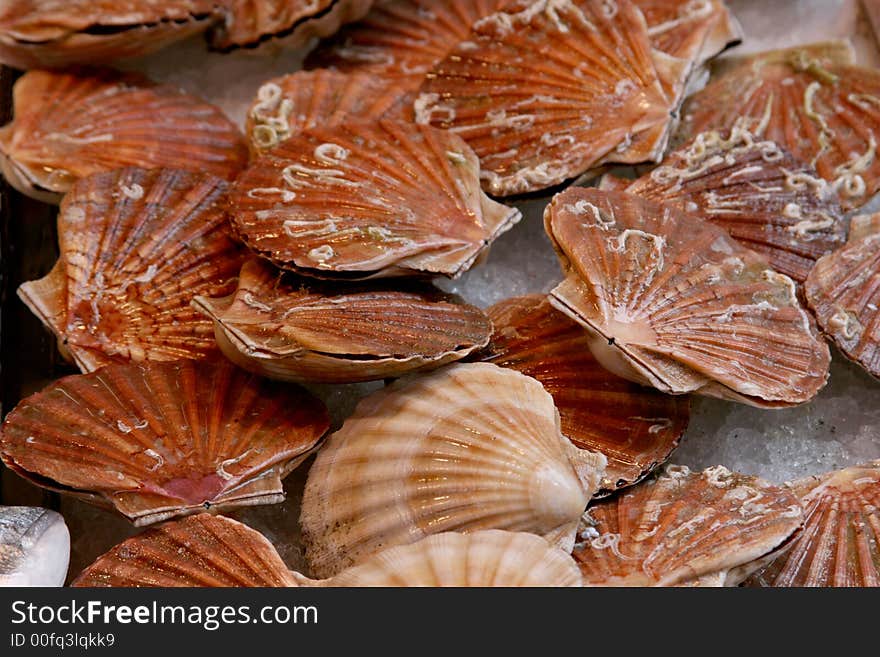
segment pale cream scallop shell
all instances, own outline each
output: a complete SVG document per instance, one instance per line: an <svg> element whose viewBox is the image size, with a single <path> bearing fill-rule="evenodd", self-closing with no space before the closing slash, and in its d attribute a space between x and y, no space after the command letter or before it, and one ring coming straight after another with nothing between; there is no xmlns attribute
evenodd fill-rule
<svg viewBox="0 0 880 657"><path fill-rule="evenodd" d="M495 529L532 532L571 552L579 519L600 482L606 461L604 456L576 448L561 435L559 417L552 398L538 381L512 370L485 363L455 365L423 377L401 381L364 399L339 431L332 435L312 466L304 493L301 519L307 559L314 576L327 578L386 548L410 543L441 532Z"/></svg>

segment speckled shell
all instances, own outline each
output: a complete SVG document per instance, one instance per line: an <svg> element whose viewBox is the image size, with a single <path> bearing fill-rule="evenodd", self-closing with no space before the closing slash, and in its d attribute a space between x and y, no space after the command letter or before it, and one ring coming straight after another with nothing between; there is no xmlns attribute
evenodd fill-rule
<svg viewBox="0 0 880 657"><path fill-rule="evenodd" d="M797 499L787 488L773 486L757 478L733 473L719 465L696 475L684 467L669 466L662 474L609 500L591 505L589 512L591 524L581 534L583 542L576 545L573 556L579 564L586 586L735 586L749 575L748 565L779 548L801 525L803 511Z"/></svg>
<svg viewBox="0 0 880 657"><path fill-rule="evenodd" d="M56 512L36 507L10 506L0 506L0 588L25 586L56 587L63 586L67 574L70 552L70 535L62 516Z"/></svg>
<svg viewBox="0 0 880 657"><path fill-rule="evenodd" d="M58 221L61 258L47 278L23 284L18 293L55 334L84 372L114 361L175 360L182 358L200 358L217 353L212 322L190 307L192 297L199 294L220 295L232 293L243 258L240 247L231 239L227 216L221 207L228 184L210 176L182 171L132 168L93 175L79 181L63 201Z"/></svg>
<svg viewBox="0 0 880 657"><path fill-rule="evenodd" d="M17 81L14 88L14 120L0 129L0 168L8 181L22 193L47 202L57 202L76 180L95 173L128 166L177 168L202 172L226 179L234 178L247 162L247 147L236 126L215 107L170 85L157 85L140 76L103 69L66 72L29 71Z"/></svg>
<svg viewBox="0 0 880 657"><path fill-rule="evenodd" d="M489 347L478 355L483 359L500 366L512 368L538 380L551 395L560 414L562 433L578 447L602 453L608 460L599 495L603 496L617 489L634 484L667 459L678 443L687 426L689 417L689 399L684 396L670 396L625 380L604 369L591 354L589 347L590 339L580 325L554 308L542 294L508 299L488 309L495 329Z"/></svg>
<svg viewBox="0 0 880 657"><path fill-rule="evenodd" d="M0 62L19 69L64 67L79 64L99 64L122 58L146 54L205 30L220 18L216 0L94 0L4 0L0 12Z"/></svg>
<svg viewBox="0 0 880 657"><path fill-rule="evenodd" d="M495 529L533 532L570 551L579 519L604 473L605 457L575 447L560 434L559 418L551 397L536 380L514 371L483 363L453 365L423 377L399 382L364 399L339 431L332 435L311 468L304 493L301 518L307 560L314 575L327 578L385 548L412 543L430 535L444 532Z"/></svg>
<svg viewBox="0 0 880 657"><path fill-rule="evenodd" d="M468 37L427 76L415 105L417 121L451 130L465 139L480 157L484 188L492 194L508 195L544 189L581 174L635 134L670 120L668 101L658 80L643 17L630 0L608 3L597 0L514 0L500 11L477 22Z"/></svg>
<svg viewBox="0 0 880 657"><path fill-rule="evenodd" d="M645 17L652 45L663 52L675 57L686 59L698 66L741 40L743 31L723 1L717 0L635 0L635 4L639 7Z"/></svg>
<svg viewBox="0 0 880 657"><path fill-rule="evenodd" d="M845 355L862 366L873 376L880 378L880 214L852 218L849 242L842 248L820 259L810 274L805 286L805 295L808 303L817 317L820 328L831 337Z"/></svg>
<svg viewBox="0 0 880 657"><path fill-rule="evenodd" d="M235 520L209 514L201 514L159 525L121 543L100 557L83 571L70 585L76 587L281 587L298 586L297 579L286 567L272 544L260 533Z"/></svg>
<svg viewBox="0 0 880 657"><path fill-rule="evenodd" d="M213 48L222 51L230 51L237 48L255 48L267 42L291 48L297 48L307 45L311 39L330 36L346 23L358 20L368 12L374 0L222 0L226 16L224 22L211 32L210 41Z"/></svg>
<svg viewBox="0 0 880 657"><path fill-rule="evenodd" d="M346 383L398 377L409 372L426 371L463 358L488 343L493 328L489 318L476 307L461 303L431 287L426 286L403 290L374 286L347 287L343 290L314 285L308 286L282 275L267 263L252 259L243 266L235 294L215 299L196 297L194 306L213 320L218 343L228 358L245 368L272 378L294 381L330 383Z"/></svg>
<svg viewBox="0 0 880 657"><path fill-rule="evenodd" d="M695 213L725 229L745 247L767 256L772 267L802 284L818 258L842 245L845 239L846 228L838 197L830 184L820 178L814 169L798 160L772 142L756 139L739 125L730 131L701 133L686 146L670 154L659 167L625 188L628 193L675 205L683 210Z"/></svg>
<svg viewBox="0 0 880 657"><path fill-rule="evenodd" d="M433 535L412 544L390 548L322 583L321 586L342 587L581 587L581 574L571 556L535 534L494 530L484 530L465 534L452 532Z"/></svg>
<svg viewBox="0 0 880 657"><path fill-rule="evenodd" d="M379 118L394 107L407 89L393 80L366 73L348 74L330 70L302 71L268 81L259 88L256 99L248 111L246 129L252 156L258 156L301 130L318 127L329 127L351 121L366 121Z"/></svg>
<svg viewBox="0 0 880 657"><path fill-rule="evenodd" d="M353 123L301 131L251 164L229 192L234 226L250 249L280 267L308 275L329 278L359 279L386 276L440 274L455 277L468 269L496 237L520 219L519 211L488 199L480 190L478 158L458 136L429 127L399 122L385 121L369 123Z"/></svg>
<svg viewBox="0 0 880 657"><path fill-rule="evenodd" d="M790 549L748 580L748 584L754 586L799 587L880 587L880 460L861 466L853 467L819 476L808 477L791 485L793 491L799 498L805 510L804 527L792 539Z"/></svg>
<svg viewBox="0 0 880 657"><path fill-rule="evenodd" d="M3 462L14 471L42 486L83 497L87 501L114 508L140 526L210 508L217 510L238 506L280 502L284 496L280 480L306 457L330 426L327 410L320 401L298 387L268 382L240 370L224 360L109 365L91 374L70 376L25 399L6 417L0 436Z"/></svg>
<svg viewBox="0 0 880 657"><path fill-rule="evenodd" d="M841 64L840 49L815 47L760 54L744 60L717 78L689 100L683 111L683 129L686 136L713 129L729 129L738 121L745 120L745 127L761 138L775 141L800 159L811 164L839 192L844 209L848 211L864 204L880 189L880 160L876 135L880 135L880 71Z"/></svg>
<svg viewBox="0 0 880 657"><path fill-rule="evenodd" d="M827 345L819 339L811 316L799 305L793 280L770 269L764 259L733 241L724 230L675 208L623 193L573 187L555 197L545 212L545 225L559 256L567 278L551 292L551 303L583 325L591 336L592 351L601 364L617 374L668 393L696 392L766 408L804 403L814 397L827 381L830 355Z"/></svg>

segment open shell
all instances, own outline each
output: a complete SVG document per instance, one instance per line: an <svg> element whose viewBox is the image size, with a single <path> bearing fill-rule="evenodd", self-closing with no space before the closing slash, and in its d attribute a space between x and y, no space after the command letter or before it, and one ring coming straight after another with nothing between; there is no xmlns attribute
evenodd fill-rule
<svg viewBox="0 0 880 657"><path fill-rule="evenodd" d="M4 0L0 9L0 62L19 69L64 67L79 64L97 64L116 59L147 54L205 30L220 18L216 0L127 0L124 4L117 0Z"/></svg>
<svg viewBox="0 0 880 657"><path fill-rule="evenodd" d="M18 294L56 335L84 372L114 361L175 360L182 358L201 358L217 352L212 323L189 306L194 294L221 295L232 293L243 257L239 245L231 239L228 218L221 206L228 184L209 175L162 169L145 170L130 168L93 175L79 181L63 200L58 221L61 258L46 278L23 284Z"/></svg>
<svg viewBox="0 0 880 657"><path fill-rule="evenodd" d="M642 13L628 0L607 3L597 0L513 0L500 11L476 22L468 38L435 67L423 84L416 105L416 120L452 131L465 139L480 158L484 188L492 194L509 195L548 188L585 172L616 147L627 143L634 134L670 121L669 104L658 79Z"/></svg>
<svg viewBox="0 0 880 657"><path fill-rule="evenodd" d="M488 310L495 330L488 348L479 354L482 359L500 366L512 368L538 380L551 395L560 414L562 433L578 447L602 453L608 460L599 495L605 495L617 489L634 484L667 459L678 443L687 426L689 417L689 399L684 396L670 396L620 378L603 368L592 355L589 348L590 339L579 324L552 307L544 295L532 295L505 300Z"/></svg>
<svg viewBox="0 0 880 657"><path fill-rule="evenodd" d="M880 132L880 71L847 65L840 49L832 45L826 48L817 46L764 53L748 58L726 71L689 100L683 111L683 128L687 136L713 129L728 130L739 121L745 120L745 127L762 139L774 141L811 166L839 192L844 209L850 210L865 204L880 188L880 158L878 154L878 136Z"/></svg>
<svg viewBox="0 0 880 657"><path fill-rule="evenodd" d="M42 486L79 496L96 504L113 507L139 526L210 508L217 510L238 506L280 502L284 496L281 480L306 457L329 427L328 412L321 402L302 389L259 379L223 360L109 365L91 374L70 376L25 399L6 417L0 437L3 462L14 471Z"/></svg>
<svg viewBox="0 0 880 657"><path fill-rule="evenodd" d="M841 249L820 259L810 274L805 286L805 295L808 303L814 312L823 331L830 336L847 357L858 363L874 376L880 378L880 214L852 218L849 242Z"/></svg>
<svg viewBox="0 0 880 657"><path fill-rule="evenodd" d="M799 305L793 280L770 269L764 259L735 242L724 230L675 208L623 193L573 187L555 197L545 212L545 225L562 262L567 279L551 292L551 303L584 326L590 335L593 353L604 366L617 374L668 393L694 392L755 405L772 407L803 403L814 397L827 381L830 358L828 346L818 338L812 317Z"/></svg>
<svg viewBox="0 0 880 657"><path fill-rule="evenodd" d="M494 530L484 530L465 534L452 532L429 536L411 545L392 547L320 584L334 587L581 587L581 574L571 556L535 534Z"/></svg>
<svg viewBox="0 0 880 657"><path fill-rule="evenodd" d="M298 585L298 580L286 567L272 544L260 533L235 520L209 514L200 514L159 525L123 542L101 556L70 584L74 587L289 587Z"/></svg>
<svg viewBox="0 0 880 657"><path fill-rule="evenodd" d="M533 532L570 551L579 519L603 474L605 459L601 455L577 449L560 434L558 414L550 396L537 381L512 370L484 363L453 365L426 376L397 383L364 399L339 431L331 436L310 470L303 498L301 519L307 559L314 576L331 576L384 548L412 543L426 536L443 532L494 529Z"/></svg>
<svg viewBox="0 0 880 657"><path fill-rule="evenodd" d="M688 60L699 66L729 47L739 42L742 37L742 30L735 18L722 0L634 0L645 17L652 45L659 50L671 56Z"/></svg>
<svg viewBox="0 0 880 657"><path fill-rule="evenodd" d="M402 122L382 121L370 123L352 123L302 131L253 162L238 179L230 193L234 227L250 249L282 268L324 278L362 279L380 276L443 274L454 278L468 269L498 235L520 219L519 211L493 201L480 191L478 158L458 136L437 129Z"/></svg>
<svg viewBox="0 0 880 657"><path fill-rule="evenodd" d="M344 383L397 377L409 372L429 370L460 359L487 344L492 330L490 319L476 307L461 303L431 287L416 288L406 291L374 286L346 287L344 291L317 285L306 286L282 275L267 263L252 259L243 266L235 294L217 299L196 297L194 306L213 320L218 343L228 358L245 368L275 379L329 383Z"/></svg>
<svg viewBox="0 0 880 657"><path fill-rule="evenodd" d="M216 108L174 86L156 84L138 75L103 69L88 69L75 72L29 71L16 82L13 93L14 120L0 129L0 167L7 180L22 193L47 202L55 202L68 191L76 180L94 173L130 166L175 168L202 172L226 179L233 179L247 162L247 147L237 127Z"/></svg>
<svg viewBox="0 0 880 657"><path fill-rule="evenodd" d="M805 479L791 485L805 509L804 527L792 540L790 549L748 580L749 585L786 587L880 587L880 460L871 463Z"/></svg>
<svg viewBox="0 0 880 657"><path fill-rule="evenodd" d="M52 587L63 586L67 574L70 552L70 535L62 516L56 512L41 508L16 506L0 506L0 587L21 587L25 586Z"/></svg>
<svg viewBox="0 0 880 657"><path fill-rule="evenodd" d="M779 548L801 525L802 509L797 499L787 488L772 486L757 478L733 473L719 465L694 475L685 467L669 466L662 474L607 501L598 502L590 507L589 517L592 522L581 534L583 542L576 545L573 556L579 564L586 586L736 586L750 574L748 565Z"/></svg>
<svg viewBox="0 0 880 657"><path fill-rule="evenodd" d="M767 256L772 267L802 284L818 258L839 247L845 240L846 228L837 193L810 166L801 162L773 142L759 140L738 125L726 133L712 131L698 135L686 146L670 154L659 167L626 187L626 192L657 201L673 204L683 210L697 214L724 228L745 247Z"/></svg>

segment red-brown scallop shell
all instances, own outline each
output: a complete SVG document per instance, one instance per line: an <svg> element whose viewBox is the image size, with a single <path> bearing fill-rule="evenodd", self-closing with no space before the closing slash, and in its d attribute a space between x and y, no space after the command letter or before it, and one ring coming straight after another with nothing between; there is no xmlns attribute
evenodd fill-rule
<svg viewBox="0 0 880 657"><path fill-rule="evenodd" d="M672 56L688 60L698 66L741 40L742 31L735 18L722 0L634 0L645 17L652 46Z"/></svg>

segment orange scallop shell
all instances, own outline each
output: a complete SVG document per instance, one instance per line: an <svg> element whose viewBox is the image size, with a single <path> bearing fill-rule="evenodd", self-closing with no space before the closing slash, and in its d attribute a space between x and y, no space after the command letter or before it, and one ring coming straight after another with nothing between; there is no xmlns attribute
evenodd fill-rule
<svg viewBox="0 0 880 657"><path fill-rule="evenodd" d="M864 204L880 189L880 160L876 135L880 135L880 71L848 65L845 51L832 43L827 47L818 46L763 53L746 59L717 78L688 101L683 112L683 134L692 135L712 129L730 129L739 121L758 137L776 142L800 159L811 164L839 192L844 209L848 211Z"/></svg>
<svg viewBox="0 0 880 657"><path fill-rule="evenodd" d="M845 223L837 194L812 168L772 142L759 140L738 125L730 131L702 133L684 147L670 154L659 167L623 188L626 192L657 201L669 203L721 226L745 247L767 256L773 268L802 284L819 257L841 246L845 238Z"/></svg>
<svg viewBox="0 0 880 657"><path fill-rule="evenodd" d="M722 229L668 205L663 205L624 193L572 187L555 197L545 212L545 225L562 263L567 279L551 292L551 303L587 328L595 357L614 373L672 394L695 392L764 407L774 407L802 403L812 399L827 381L830 357L827 345L819 339L811 316L798 303L794 281L770 269L764 259L739 245Z"/></svg>
<svg viewBox="0 0 880 657"><path fill-rule="evenodd" d="M717 0L635 0L635 4L639 7L645 17L652 45L656 48L672 56L692 61L698 66L741 40L742 34L741 28L723 1Z"/></svg>
<svg viewBox="0 0 880 657"><path fill-rule="evenodd" d="M130 168L90 176L77 182L62 203L58 220L61 255L57 265L46 278L21 285L19 295L55 334L83 371L90 371L113 361L172 360L204 357L216 352L212 323L189 306L196 294L219 295L231 293L243 258L240 246L231 239L227 214L221 209L228 183L208 175L162 169L147 170Z"/></svg>
<svg viewBox="0 0 880 657"><path fill-rule="evenodd" d="M480 189L478 158L458 136L431 127L387 120L373 123L350 123L301 131L252 163L239 178L230 192L233 223L238 233L251 250L282 268L317 277L359 279L383 276L440 274L455 277L467 270L497 236L519 220L520 212L489 199Z"/></svg>
<svg viewBox="0 0 880 657"><path fill-rule="evenodd" d="M209 514L200 514L159 525L121 543L102 555L70 584L74 587L281 587L298 586L298 581L285 565L273 545L260 533L235 520Z"/></svg>
<svg viewBox="0 0 880 657"><path fill-rule="evenodd" d="M580 325L552 307L542 294L507 299L487 311L495 328L488 348L479 354L481 359L501 366L515 369L538 380L551 395L560 414L562 433L579 448L602 453L608 460L598 496L604 496L617 489L636 483L669 457L687 427L689 416L689 398L682 396L669 396L625 380L605 370L590 353L588 337Z"/></svg>
<svg viewBox="0 0 880 657"><path fill-rule="evenodd" d="M91 174L128 166L177 168L202 172L226 179L233 179L247 162L247 147L237 127L216 108L173 86L155 84L138 75L96 69L68 72L29 71L17 81L14 88L14 120L0 130L0 166L6 179L20 191L39 199L55 202L76 180Z"/></svg>
<svg viewBox="0 0 880 657"><path fill-rule="evenodd" d="M736 586L751 573L752 564L780 547L801 525L803 511L797 499L787 488L772 486L757 478L734 473L719 465L696 474L681 466L669 466L660 475L607 500L590 505L587 517L590 521L572 555L579 564L586 586Z"/></svg>
<svg viewBox="0 0 880 657"><path fill-rule="evenodd" d="M272 383L245 372L224 360L109 365L92 374L68 376L20 402L3 423L0 446L3 462L18 474L42 486L81 497L90 502L115 509L139 526L205 510L279 502L284 498L281 480L309 454L330 426L328 412L320 401L296 386Z"/></svg>
<svg viewBox="0 0 880 657"><path fill-rule="evenodd" d="M793 537L791 549L748 580L749 585L784 587L880 587L880 461L804 479L791 485L805 509L804 527Z"/></svg>

